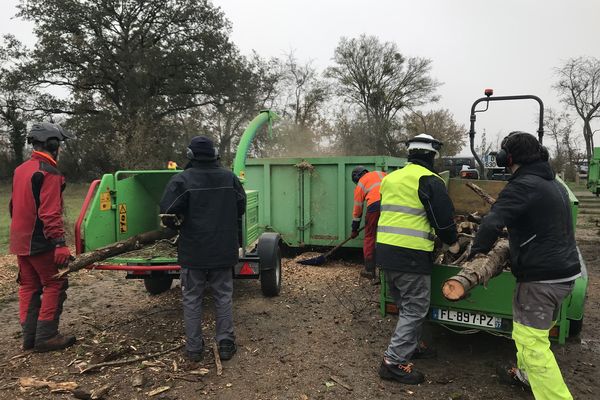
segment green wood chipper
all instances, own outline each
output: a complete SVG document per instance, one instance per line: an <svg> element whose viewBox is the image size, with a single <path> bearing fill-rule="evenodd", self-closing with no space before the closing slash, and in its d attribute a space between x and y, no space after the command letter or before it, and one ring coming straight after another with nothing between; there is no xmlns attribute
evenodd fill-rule
<svg viewBox="0 0 600 400"><path fill-rule="evenodd" d="M432 273L432 290L429 320L446 326L452 329L486 331L496 334L510 335L512 328L512 298L516 282L511 272L505 270L498 276L491 279L486 287L479 285L472 289L467 298L457 301L449 301L443 296L441 288L445 281L460 271L460 266L435 264ZM550 332L550 337L563 344L568 336L576 335L581 331L584 311L584 305L588 282L586 266L580 254L582 273L575 283L574 291L562 304L556 325ZM476 113L488 110L490 101L524 100L529 99L537 101L540 106L540 114L538 130L538 138L541 144L543 136L543 103L537 96L527 95L492 97L493 91L486 90L486 96L475 101L471 108L470 148L480 167L480 176L485 176L485 167L475 150L474 144ZM475 212L484 213L489 212L489 206L465 186L465 179L447 179L448 194L453 201L457 214L467 214ZM380 313L384 315L398 311L389 294L385 277L381 273ZM500 180L478 180L477 185L496 198L507 182ZM574 225L576 225L579 201L565 184L569 196ZM479 103L485 103L485 110L475 109Z"/></svg>
<svg viewBox="0 0 600 400"><path fill-rule="evenodd" d="M170 178L180 171L172 170L138 170L134 171L121 171L105 175L91 184L75 226L75 238L77 254L94 250L128 238L141 233L156 230L160 227L159 212L159 203L166 185ZM258 225L259 191L246 189L247 199L247 208L243 221L242 234L243 240L239 261L233 268L234 278L259 279L263 294L267 296L278 296L281 286L281 236L275 232L264 232ZM173 251L153 254L124 254L93 266L94 269L126 271L128 279L143 279L148 293L157 294L169 289L174 278L178 278L180 267L177 263L176 252L172 246ZM234 163L234 172L244 184L246 157L252 141L260 128L271 123L277 116L272 111L264 110L249 125L241 137Z"/></svg>

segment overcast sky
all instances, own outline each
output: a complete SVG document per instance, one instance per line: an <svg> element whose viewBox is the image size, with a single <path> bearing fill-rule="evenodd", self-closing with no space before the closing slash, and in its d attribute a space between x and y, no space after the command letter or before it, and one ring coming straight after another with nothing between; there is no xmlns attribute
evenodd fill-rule
<svg viewBox="0 0 600 400"><path fill-rule="evenodd" d="M484 88L493 88L496 95L535 94L542 98L546 106L562 109L552 85L556 81L555 68L570 57L587 56L600 57L600 0L431 0L427 1L387 0L370 1L348 0L266 0L262 1L236 0L213 0L214 4L221 7L232 24L232 38L244 54L254 50L264 57L282 57L292 49L300 61L312 60L318 68L323 69L331 64L334 50L341 36L356 37L362 33L378 36L381 40L395 42L404 55L426 57L433 60L432 76L444 83L439 92L442 98L436 107L448 108L459 122L468 127L470 106L475 99L482 96ZM489 112L478 114L476 129L480 134L485 127L489 135L505 134L513 130L525 130L534 133L537 127L535 121L538 110L535 102L493 103ZM1 0L0 33L12 33L31 46L35 41L30 25L12 18L19 0Z"/></svg>

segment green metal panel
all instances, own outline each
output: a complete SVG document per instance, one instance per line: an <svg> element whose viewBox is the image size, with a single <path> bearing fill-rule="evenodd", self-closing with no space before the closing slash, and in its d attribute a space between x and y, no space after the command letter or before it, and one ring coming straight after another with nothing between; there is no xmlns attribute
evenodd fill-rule
<svg viewBox="0 0 600 400"><path fill-rule="evenodd" d="M505 271L489 281L487 287L477 286L470 291L467 298L456 302L451 302L444 298L441 289L444 281L457 273L460 267L446 265L434 264L432 276L431 308L437 308L488 314L502 318L508 321L512 319L512 299L516 282L514 277L510 272ZM558 342L563 344L568 336L569 319L580 320L583 316L583 308L588 281L585 265L582 265L582 276L576 280L573 293L563 301L557 322L558 330ZM381 274L380 309L382 315L386 315L386 303L393 303L384 274ZM569 193L574 226L576 226L578 207L578 200L569 188L561 181ZM512 328L510 324L502 326L502 331L509 334ZM465 208L454 199L455 209ZM449 181L454 185L461 184L460 180L453 179ZM466 327L474 328L470 325L461 325Z"/></svg>
<svg viewBox="0 0 600 400"><path fill-rule="evenodd" d="M371 170L391 171L406 165L406 159L380 156L355 156L346 157L282 158L248 159L246 163L246 187L260 191L259 223L262 230L271 230L279 232L286 243L291 246L318 245L331 246L349 236L355 184L351 180L351 170L360 164ZM362 236L347 243L351 247L362 247Z"/></svg>
<svg viewBox="0 0 600 400"><path fill-rule="evenodd" d="M246 245L249 245L255 242L259 238L258 215L259 199L259 195L258 191L248 190L246 191L247 199L247 203L245 217Z"/></svg>
<svg viewBox="0 0 600 400"><path fill-rule="evenodd" d="M593 155L588 167L588 180L587 185L590 191L596 195L600 195L600 147L596 147L593 151Z"/></svg>
<svg viewBox="0 0 600 400"><path fill-rule="evenodd" d="M117 220L116 233L117 241L123 240L135 235L160 228L159 209L159 203L166 185L172 176L179 172L171 170L158 170L156 171L120 171L115 173L116 189Z"/></svg>
<svg viewBox="0 0 600 400"><path fill-rule="evenodd" d="M434 307L470 311L479 311L483 310L487 313L499 316L509 317L512 316L512 297L515 284L515 278L510 272L506 271L491 280L487 287L478 286L471 290L469 298L455 302L448 301L442 294L441 288L445 280L456 274L460 271L460 267L445 265L436 265L435 272L432 276L432 285L431 306Z"/></svg>
<svg viewBox="0 0 600 400"><path fill-rule="evenodd" d="M104 175L85 219L83 236L86 252L144 232L160 228L159 211L159 203L165 188L171 177L181 171L163 170L149 170L147 171L119 171L113 175L109 174ZM246 190L247 198L247 209L244 222L246 243L251 244L257 240L259 236L258 220L259 194L256 190ZM176 262L176 258L159 257L150 259L117 257L110 260L115 263L125 263L146 265L171 263ZM108 192L111 196L110 209L101 211L101 195Z"/></svg>
<svg viewBox="0 0 600 400"><path fill-rule="evenodd" d="M102 178L95 195L90 205L83 224L84 251L89 251L106 245L116 241L116 211L114 185L115 182L113 174L105 174ZM110 199L109 203L101 202L101 198L105 196Z"/></svg>

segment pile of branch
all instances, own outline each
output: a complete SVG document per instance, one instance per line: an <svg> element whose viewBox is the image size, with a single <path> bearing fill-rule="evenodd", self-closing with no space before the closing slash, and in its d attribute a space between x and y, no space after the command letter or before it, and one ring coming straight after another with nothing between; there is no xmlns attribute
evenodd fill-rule
<svg viewBox="0 0 600 400"><path fill-rule="evenodd" d="M155 243L157 241L174 237L178 232L174 230L166 228L163 229L146 232L133 236L129 238L92 251L81 254L71 261L66 269L61 270L55 277L61 277L112 257L131 251L140 249L145 246Z"/></svg>
<svg viewBox="0 0 600 400"><path fill-rule="evenodd" d="M472 242L482 217L476 213L457 217L457 229L459 233L460 252L456 256L447 251L439 255L436 261L440 263L457 265L461 266L460 272L445 281L442 286L442 292L445 298L452 301L456 301L465 298L470 290L479 284L486 285L494 277L499 275L508 265L510 257L508 239L500 237L491 250L486 254L478 254L471 261L466 261L471 250ZM495 199L478 186L470 182L466 184L490 205L495 203Z"/></svg>

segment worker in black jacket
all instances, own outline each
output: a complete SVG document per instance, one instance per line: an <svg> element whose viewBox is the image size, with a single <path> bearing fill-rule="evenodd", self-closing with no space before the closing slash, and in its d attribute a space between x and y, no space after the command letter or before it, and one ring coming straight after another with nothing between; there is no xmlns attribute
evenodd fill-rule
<svg viewBox="0 0 600 400"><path fill-rule="evenodd" d="M380 216L378 222L376 255L377 265L384 270L390 294L399 309L398 323L379 369L380 378L394 380L406 384L419 384L425 380L422 373L412 368L411 360L419 358L432 358L436 356L435 350L425 346L421 339L422 326L429 309L431 289L431 276L433 265L434 238L436 234L441 241L450 246L450 251L455 254L459 251L456 228L453 217L454 209L443 179L434 172L433 162L443 144L428 134L420 134L407 142L409 163L403 168L388 174L382 181L380 189L381 197Z"/></svg>
<svg viewBox="0 0 600 400"><path fill-rule="evenodd" d="M581 275L581 269L575 240L573 223L568 193L564 186L555 179L555 175L548 162L548 152L533 135L522 132L512 132L502 141L502 147L497 156L498 165L508 167L512 173L507 185L500 193L490 212L482 221L472 247L471 257L478 253L486 253L491 249L504 227L508 228L512 271L517 280L513 301L513 337L517 350L517 368L499 368L498 374L505 381L531 387L536 399L572 399L550 347L548 336L549 331L556 321L561 303L572 291L575 279Z"/></svg>
<svg viewBox="0 0 600 400"><path fill-rule="evenodd" d="M202 337L202 300L206 283L211 287L216 308L216 340L219 346L220 359L230 360L236 351L232 312L232 300L233 286L232 267L238 262L240 242L238 234L241 218L245 211L246 203L245 191L237 177L230 171L221 167L218 162L218 154L210 138L198 136L192 139L186 153L190 161L184 171L172 177L165 189L160 205L161 219L164 225L179 230L178 251L178 261L181 266L181 278L186 338L186 354L189 359L196 362L202 360L204 344Z"/></svg>

